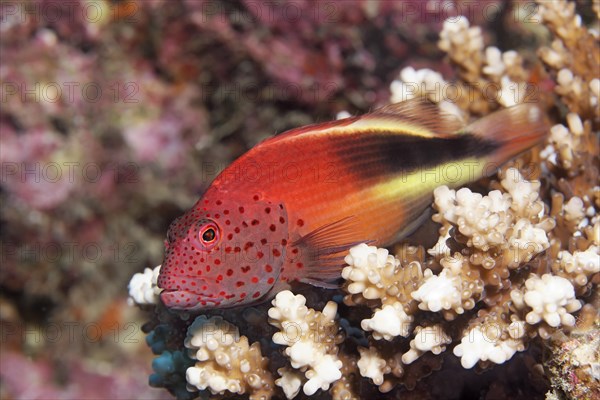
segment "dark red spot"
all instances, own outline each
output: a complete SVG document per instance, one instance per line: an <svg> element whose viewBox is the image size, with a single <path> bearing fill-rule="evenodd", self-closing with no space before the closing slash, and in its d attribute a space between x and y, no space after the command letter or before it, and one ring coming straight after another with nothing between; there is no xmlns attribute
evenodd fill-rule
<svg viewBox="0 0 600 400"><path fill-rule="evenodd" d="M230 220L226 220L225 223L226 225L230 225L231 224Z"/></svg>
<svg viewBox="0 0 600 400"><path fill-rule="evenodd" d="M292 251L293 254L297 254L298 253L298 249L296 248L295 247Z"/></svg>
<svg viewBox="0 0 600 400"><path fill-rule="evenodd" d="M282 256L281 255L281 252L277 249L273 249L272 254L273 252L273 256L278 257Z"/></svg>
<svg viewBox="0 0 600 400"><path fill-rule="evenodd" d="M245 285L246 284L242 281L237 281L236 284L237 287L241 287Z"/></svg>
<svg viewBox="0 0 600 400"><path fill-rule="evenodd" d="M242 225L245 229L246 228L248 227L248 224L244 221L243 220Z"/></svg>
<svg viewBox="0 0 600 400"><path fill-rule="evenodd" d="M208 264L205 269L206 269L207 272L210 272L211 268Z"/></svg>
<svg viewBox="0 0 600 400"><path fill-rule="evenodd" d="M252 242L247 242L244 246L244 251L246 251L250 248L254 246L254 243Z"/></svg>
<svg viewBox="0 0 600 400"><path fill-rule="evenodd" d="M208 213L206 215L207 217L211 217L209 216L212 214Z"/></svg>
<svg viewBox="0 0 600 400"><path fill-rule="evenodd" d="M302 219L298 219L297 221L297 225L300 227L302 227L304 225L304 221Z"/></svg>
<svg viewBox="0 0 600 400"><path fill-rule="evenodd" d="M220 218L220 214L216 213L218 214L215 214L215 218L218 219Z"/></svg>
<svg viewBox="0 0 600 400"><path fill-rule="evenodd" d="M267 240L263 238L262 240L261 238L261 244L264 245L267 243Z"/></svg>
<svg viewBox="0 0 600 400"><path fill-rule="evenodd" d="M295 265L299 268L303 268L303 263L299 262Z"/></svg>
<svg viewBox="0 0 600 400"><path fill-rule="evenodd" d="M281 242L282 245L285 246L287 245L287 241L286 239L282 239Z"/></svg>
<svg viewBox="0 0 600 400"><path fill-rule="evenodd" d="M218 282L222 280L223 280L223 276L222 275L218 275L216 279L217 281Z"/></svg>
<svg viewBox="0 0 600 400"><path fill-rule="evenodd" d="M260 259L265 255L263 253L259 251L258 253L257 251L257 258Z"/></svg>
<svg viewBox="0 0 600 400"><path fill-rule="evenodd" d="M225 247L225 253L231 253L232 249L230 246L226 246L228 247Z"/></svg>
<svg viewBox="0 0 600 400"><path fill-rule="evenodd" d="M258 225L259 223L260 222L256 219L255 219L251 221L251 225L254 226Z"/></svg>
<svg viewBox="0 0 600 400"><path fill-rule="evenodd" d="M228 275L226 276L231 276L233 275L233 271L232 269L228 269L226 273Z"/></svg>
<svg viewBox="0 0 600 400"><path fill-rule="evenodd" d="M274 278L269 278L267 281L268 284L273 284L274 282Z"/></svg>
<svg viewBox="0 0 600 400"><path fill-rule="evenodd" d="M215 259L214 263L217 265L220 265L221 261L219 259Z"/></svg>
<svg viewBox="0 0 600 400"><path fill-rule="evenodd" d="M241 269L243 273L247 273L250 269L251 268L248 264L247 266L241 268Z"/></svg>
<svg viewBox="0 0 600 400"><path fill-rule="evenodd" d="M274 232L276 230L276 226L273 224L271 224L269 228L270 230Z"/></svg>
<svg viewBox="0 0 600 400"><path fill-rule="evenodd" d="M202 275L202 271L198 270L197 273L197 275Z"/></svg>
<svg viewBox="0 0 600 400"><path fill-rule="evenodd" d="M229 213L229 210L225 210L222 212L226 215L230 214Z"/></svg>
<svg viewBox="0 0 600 400"><path fill-rule="evenodd" d="M283 224L285 223L285 219L282 217L280 217L279 220L280 223Z"/></svg>
<svg viewBox="0 0 600 400"><path fill-rule="evenodd" d="M192 286L196 286L198 284L194 281L192 281L191 284Z"/></svg>
<svg viewBox="0 0 600 400"><path fill-rule="evenodd" d="M247 294L244 292L243 292L240 294L240 298L245 298Z"/></svg>
<svg viewBox="0 0 600 400"><path fill-rule="evenodd" d="M222 201L221 200L217 200L216 203L217 205L221 205L222 203Z"/></svg>
<svg viewBox="0 0 600 400"><path fill-rule="evenodd" d="M239 211L240 213L244 213L244 207L239 207Z"/></svg>
<svg viewBox="0 0 600 400"><path fill-rule="evenodd" d="M204 262L205 260L206 259L202 258L201 257L200 262Z"/></svg>
<svg viewBox="0 0 600 400"><path fill-rule="evenodd" d="M239 253L241 250L241 248L237 246L234 248L234 252L237 253Z"/></svg>
<svg viewBox="0 0 600 400"><path fill-rule="evenodd" d="M254 298L258 298L260 296L260 292L256 291L258 292L256 292L251 296Z"/></svg>
<svg viewBox="0 0 600 400"><path fill-rule="evenodd" d="M270 207L266 207L265 210L265 211L268 215L271 211L271 208Z"/></svg>
<svg viewBox="0 0 600 400"><path fill-rule="evenodd" d="M232 240L233 236L234 235L230 233L230 234L227 235L227 239L230 240Z"/></svg>
<svg viewBox="0 0 600 400"><path fill-rule="evenodd" d="M252 277L252 280L251 278L252 283L258 283L259 280L258 277Z"/></svg>
<svg viewBox="0 0 600 400"><path fill-rule="evenodd" d="M224 291L220 291L219 294L221 296L225 296L226 292Z"/></svg>
<svg viewBox="0 0 600 400"><path fill-rule="evenodd" d="M258 201L259 200L259 196L258 195L254 195L253 197L254 201Z"/></svg>
<svg viewBox="0 0 600 400"><path fill-rule="evenodd" d="M240 232L240 228L238 227L237 226L234 230L235 233L239 233Z"/></svg>
<svg viewBox="0 0 600 400"><path fill-rule="evenodd" d="M209 288L207 287L209 286L205 285L203 287L202 285L202 290L205 291Z"/></svg>
<svg viewBox="0 0 600 400"><path fill-rule="evenodd" d="M267 264L265 267L266 272L270 272L269 273L273 271L273 269L271 265Z"/></svg>
<svg viewBox="0 0 600 400"><path fill-rule="evenodd" d="M209 204L209 200L207 199L205 200L204 201L205 204Z"/></svg>

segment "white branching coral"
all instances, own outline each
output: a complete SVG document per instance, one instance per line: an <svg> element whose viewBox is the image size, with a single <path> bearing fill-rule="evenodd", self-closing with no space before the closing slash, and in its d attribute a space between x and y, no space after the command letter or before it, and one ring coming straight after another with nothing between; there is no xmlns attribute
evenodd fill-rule
<svg viewBox="0 0 600 400"><path fill-rule="evenodd" d="M342 277L348 281L346 290L352 294L360 294L365 298L370 300L379 299L382 303L382 307L375 310L372 318L362 320L361 326L364 330L373 331L373 338L378 339L392 340L397 336L408 337L410 325L413 319L408 313L409 309L407 300L414 285L422 278L421 267L417 262L413 262L403 269L400 265L400 261L390 254L388 250L363 244L352 247L345 259L347 265L342 271ZM406 271L410 271L410 276L404 275Z"/></svg>
<svg viewBox="0 0 600 400"><path fill-rule="evenodd" d="M442 100L442 91L446 88L447 83L443 78L441 74L432 70L427 68L416 70L412 67L406 67L400 73L399 80L395 80L390 84L391 95L390 102L399 102L422 96L428 98L432 101L437 103Z"/></svg>
<svg viewBox="0 0 600 400"><path fill-rule="evenodd" d="M373 383L379 386L383 383L385 374L389 373L391 369L387 364L385 360L381 357L376 349L372 347L368 348L359 347L360 358L357 364L361 376L372 379Z"/></svg>
<svg viewBox="0 0 600 400"><path fill-rule="evenodd" d="M393 255L390 255L388 250L383 248L377 248L363 243L353 247L349 250L349 254L344 258L347 265L342 271L342 277L351 282L347 287L347 291L354 294L360 293L367 299L382 299L387 296L388 286L392 282L394 274L400 263Z"/></svg>
<svg viewBox="0 0 600 400"><path fill-rule="evenodd" d="M466 369L471 368L479 361L490 361L496 364L501 364L507 361L518 351L523 351L523 346L522 341L511 337L504 339L499 337L497 327L492 325L488 326L481 326L477 325L472 328L462 337L461 342L454 348L453 353L457 356L461 358L461 365Z"/></svg>
<svg viewBox="0 0 600 400"><path fill-rule="evenodd" d="M536 324L543 320L550 326L554 328L560 325L571 326L575 325L575 317L569 313L577 311L581 308L581 303L575 297L574 287L567 279L549 274L544 274L541 278L534 274L529 277L525 283L525 290L521 291L515 290L511 292L511 299L517 308L522 308L526 307L531 309L526 316L526 322L531 325Z"/></svg>
<svg viewBox="0 0 600 400"><path fill-rule="evenodd" d="M160 265L152 269L146 267L143 273L135 273L131 279L128 286L129 296L128 302L131 305L135 304L140 305L157 304L161 290L157 285L157 281L161 266Z"/></svg>
<svg viewBox="0 0 600 400"><path fill-rule="evenodd" d="M460 253L455 253L453 257L445 256L439 261L443 269L437 276L428 268L424 273L424 277L421 286L410 294L418 303L418 308L426 311L437 312L441 311L445 318L449 320L454 319L455 316L473 308L483 290L484 284L477 269L472 267L466 259Z"/></svg>
<svg viewBox="0 0 600 400"><path fill-rule="evenodd" d="M539 18L553 33L554 39L550 46L539 49L539 56L557 75L557 85L554 90L556 94L560 95L563 103L568 107L570 111L579 115L589 117L596 113L600 88L597 79L597 73L599 66L598 48L597 44L598 38L598 32L585 27L580 16L576 14L575 3L563 0L549 1L536 0L539 6L537 10Z"/></svg>
<svg viewBox="0 0 600 400"><path fill-rule="evenodd" d="M577 149L580 144L580 138L572 133L567 127L561 124L555 124L550 131L550 142L552 151L548 151L546 158L554 164L558 163L557 162L556 154L560 156L560 162L563 167L567 168L571 168Z"/></svg>
<svg viewBox="0 0 600 400"><path fill-rule="evenodd" d="M438 103L441 110L445 116L454 118L460 121L465 121L465 114L455 103L449 99L462 94L463 88L445 81L441 74L432 70L427 68L416 70L410 66L405 68L400 72L399 79L394 80L390 85L391 96L390 101L394 103L417 98L426 98L434 103Z"/></svg>
<svg viewBox="0 0 600 400"><path fill-rule="evenodd" d="M287 399L292 399L296 397L300 391L302 384L302 374L296 371L286 367L280 368L277 371L280 376L280 379L275 380L275 384L280 387L281 387Z"/></svg>
<svg viewBox="0 0 600 400"><path fill-rule="evenodd" d="M504 236L510 225L512 218L509 211L511 203L509 194L503 194L497 190L491 192L485 197L480 194L471 192L468 188L463 188L457 191L449 189L446 185L435 189L434 194L436 207L445 221L455 224L463 235L471 237L469 244L484 251L488 250L490 246L501 245L505 240Z"/></svg>
<svg viewBox="0 0 600 400"><path fill-rule="evenodd" d="M331 301L327 303L322 312L318 312L305 306L306 298L301 295L294 295L288 289L277 294L268 313L271 324L281 330L273 335L273 341L278 344L288 346L284 352L290 359L291 366L304 372L307 379L303 386L303 390L306 395L313 395L318 389L327 390L331 384L341 378L342 363L337 356L338 349L337 344L341 339L338 333L339 327L335 320L337 309L337 304ZM286 381L280 381L283 385Z"/></svg>
<svg viewBox="0 0 600 400"><path fill-rule="evenodd" d="M401 336L405 337L409 335L410 331L410 324L414 318L406 314L401 303L400 302L396 302L390 305L386 305L382 308L376 310L371 319L363 319L360 326L367 331L373 331L373 337L378 340L382 338L389 341L393 340L396 336Z"/></svg>
<svg viewBox="0 0 600 400"><path fill-rule="evenodd" d="M249 393L251 399L266 399L271 397L273 385L273 380L270 372L266 369L267 359L261 355L260 346L257 342L250 345L246 336L240 336L238 328L219 317L213 317L208 319L204 316L199 316L190 326L184 343L192 359L199 360L195 365L186 370L186 379L190 387L200 390L208 389L214 394L222 394L227 391L237 394Z"/></svg>
<svg viewBox="0 0 600 400"><path fill-rule="evenodd" d="M429 351L436 355L446 350L446 345L451 343L452 339L444 331L441 325L437 324L437 325L427 327L417 326L415 329L414 339L410 340L410 350L403 354L402 358L402 362L406 364L410 364L420 357L425 353Z"/></svg>
<svg viewBox="0 0 600 400"><path fill-rule="evenodd" d="M373 300L379 300L381 304L393 306L399 302L403 307L406 314L410 314L411 309L415 308L410 293L417 288L423 277L422 267L418 261L412 261L403 267L398 259L391 255L387 249L378 248L364 244L360 244L350 249L349 253L345 258L346 266L342 271L342 276L347 282L346 291L352 295L360 297L368 301Z"/></svg>
<svg viewBox="0 0 600 400"><path fill-rule="evenodd" d="M510 269L517 267L548 248L550 244L547 234L554 226L553 221L544 216L545 205L539 198L539 182L531 182L524 179L516 169L509 168L501 182L507 193L503 193L498 190L491 191L486 197L465 188L456 191L443 186L439 187L434 191L435 205L439 212L434 216L434 220L443 224L446 231L452 226L456 226L459 232L467 238L467 246L482 252L480 259L490 259L484 253L493 248L505 249L504 257ZM494 266L495 262L488 266L488 269Z"/></svg>
<svg viewBox="0 0 600 400"><path fill-rule="evenodd" d="M480 54L484 48L483 36L480 27L471 27L467 18L463 16L456 18L449 18L444 22L438 45L441 49L451 56L455 62L459 63L474 71L480 69Z"/></svg>
<svg viewBox="0 0 600 400"><path fill-rule="evenodd" d="M462 307L461 290L462 283L459 275L454 275L450 269L445 269L438 275L433 275L432 271L428 269L424 274L424 282L417 290L412 293L412 297L419 302L419 309L435 312L442 310L456 309L457 313L461 314L465 311Z"/></svg>
<svg viewBox="0 0 600 400"><path fill-rule="evenodd" d="M490 78L495 84L500 86L498 101L503 107L509 107L520 103L524 101L527 94L527 83L522 80L525 75L522 65L522 60L516 51L509 51L502 53L497 47L491 46L486 48L485 53L485 65L481 71Z"/></svg>
<svg viewBox="0 0 600 400"><path fill-rule="evenodd" d="M565 250L559 252L557 259L555 262L556 267L552 269L561 275L563 274L572 279L573 283L581 287L587 284L592 275L600 273L600 246L591 245L586 251L574 251L572 254Z"/></svg>

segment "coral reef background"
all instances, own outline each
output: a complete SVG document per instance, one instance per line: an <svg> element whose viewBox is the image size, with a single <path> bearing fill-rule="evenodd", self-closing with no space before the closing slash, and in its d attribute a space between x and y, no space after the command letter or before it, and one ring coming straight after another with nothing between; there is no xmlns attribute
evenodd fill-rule
<svg viewBox="0 0 600 400"><path fill-rule="evenodd" d="M598 170L592 159L597 149L599 73L588 69L598 45L597 9L589 2L556 3L581 15L580 25L596 28L595 40L586 43L565 16L540 15L538 3L519 1L325 1L291 0L286 2L190 0L107 1L11 0L0 2L0 225L0 397L4 399L173 398L167 391L147 386L153 357L143 336L150 330L167 338L150 340L157 354L183 346L188 322L172 317L172 332L156 332L157 320L143 327L148 316L127 305L127 284L133 274L161 262L164 236L171 221L190 207L219 171L262 139L290 128L331 119L341 112L360 113L399 99L411 83L425 88L438 82L495 83L506 89L497 101L487 101L485 92L475 91L476 99L455 103L465 119L480 116L498 107L510 105L511 83L533 85L554 115L551 147L529 156L528 165L547 163L552 171L520 171L532 180L544 175L541 201L551 208L558 242L548 243L549 268L574 282L583 280L572 267L594 239L580 224L586 218L591 221L598 209ZM405 372L401 386L385 395L360 375L355 360L344 360L343 377L331 390L337 399L358 391L374 398L543 398L551 384L541 371L542 348L534 347L492 370L462 370L459 359L448 353L441 371L441 360L428 354ZM261 344L264 356L281 350L270 341L275 329L266 325L269 303L232 315L228 322L253 327L240 333ZM310 307L324 312L328 300L337 298L339 312L367 319L372 313L341 302L344 292L298 287ZM407 241L425 247L395 249L401 261L424 261L424 249L436 244L439 225L429 223ZM457 42L440 34L445 19L468 16L464 40ZM548 363L567 391L574 388L561 358ZM564 357L586 337L585 331L576 337L554 338ZM364 332L338 321L346 334L366 346ZM485 193L499 187L498 179L476 183L472 189ZM269 374L284 366L282 355L274 357ZM438 218L448 233L455 221L441 214ZM157 386L181 387L181 382L166 382L150 379ZM393 378L379 384L395 386L394 365L386 365ZM466 246L467 237L455 237L454 249ZM176 362L187 367L191 360L175 355ZM479 40L497 47L485 53ZM577 294L590 290L586 279ZM581 117L567 120L568 111ZM571 237L579 228L581 240ZM259 352L254 364L262 365ZM469 34L476 25L481 32Z"/></svg>

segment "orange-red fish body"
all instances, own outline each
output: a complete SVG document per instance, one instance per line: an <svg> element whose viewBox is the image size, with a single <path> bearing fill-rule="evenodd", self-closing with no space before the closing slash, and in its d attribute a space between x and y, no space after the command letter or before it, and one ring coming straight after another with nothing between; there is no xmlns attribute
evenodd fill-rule
<svg viewBox="0 0 600 400"><path fill-rule="evenodd" d="M246 304L274 293L290 280L299 280L323 286L339 276L345 253L351 246L363 242L384 245L393 242L430 202L433 189L442 184L457 186L494 172L500 164L538 142L547 130L541 111L533 106L519 106L493 114L467 127L440 113L437 107L421 102L412 101L386 107L373 113L293 130L263 142L238 159L218 176L202 198L188 212L173 223L169 231L165 256L158 283L164 290L160 297L168 307L184 309L201 309Z"/></svg>

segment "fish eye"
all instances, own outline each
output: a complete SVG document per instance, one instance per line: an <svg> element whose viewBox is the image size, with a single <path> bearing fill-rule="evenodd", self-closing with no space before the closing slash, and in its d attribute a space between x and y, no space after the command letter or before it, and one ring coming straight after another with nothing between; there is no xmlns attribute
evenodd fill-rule
<svg viewBox="0 0 600 400"><path fill-rule="evenodd" d="M199 221L198 220L196 235L194 242L196 243L196 247L200 250L208 251L209 250L216 246L220 239L220 230L217 224L213 221L209 219L204 219Z"/></svg>
<svg viewBox="0 0 600 400"><path fill-rule="evenodd" d="M209 243L213 242L216 238L216 233L213 227L212 226L205 229L202 234L202 240L207 243Z"/></svg>

